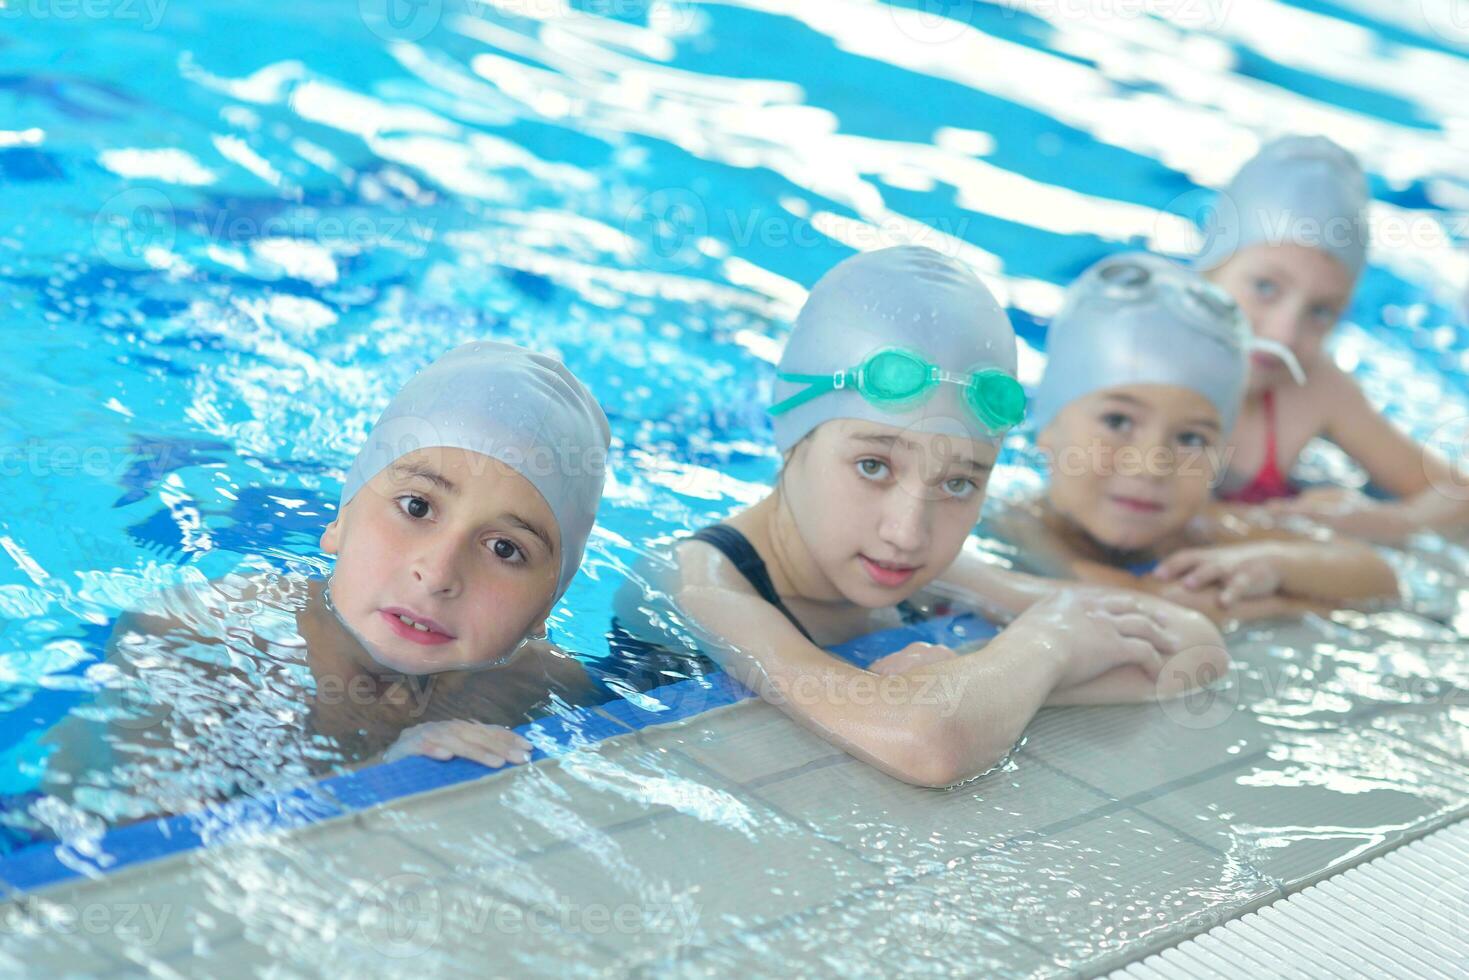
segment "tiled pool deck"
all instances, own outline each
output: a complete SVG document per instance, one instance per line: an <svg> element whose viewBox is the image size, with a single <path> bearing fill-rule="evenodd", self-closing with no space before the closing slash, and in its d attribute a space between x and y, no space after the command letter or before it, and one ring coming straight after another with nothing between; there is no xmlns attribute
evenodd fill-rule
<svg viewBox="0 0 1469 980"><path fill-rule="evenodd" d="M0 970L23 964L27 973L175 970L180 975L253 975L273 962L294 973L348 975L685 975L1098 974L1177 942L1459 818L1469 811L1469 706L1452 694L1430 703L1361 702L1328 730L1295 730L1247 708L1266 694L1242 671L1239 701L1045 710L1032 725L1014 766L951 792L911 788L856 762L759 701L746 701L612 738L527 766L313 824L121 869L103 880L55 884L13 904L0 951Z"/></svg>

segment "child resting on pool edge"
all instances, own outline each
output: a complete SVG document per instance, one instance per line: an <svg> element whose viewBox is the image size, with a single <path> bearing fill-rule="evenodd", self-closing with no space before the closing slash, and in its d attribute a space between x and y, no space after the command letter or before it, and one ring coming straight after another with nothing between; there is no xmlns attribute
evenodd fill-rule
<svg viewBox="0 0 1469 980"><path fill-rule="evenodd" d="M124 613L113 631L98 709L111 721L106 735L82 719L69 718L46 736L56 753L47 766L49 793L97 799L131 780L147 783L159 768L210 767L206 745L219 751L214 772L141 786L132 800L110 799L116 815L136 818L231 794L216 782L235 778L235 789L260 789L275 769L296 777L409 754L471 758L493 767L525 759L530 746L507 727L529 721L554 700L576 702L591 691L579 662L545 641L545 621L578 569L599 503L610 436L605 416L588 390L555 359L503 343L476 342L452 350L415 375L392 400L368 436L344 483L339 510L322 535L322 550L338 558L328 581L292 574L234 575L196 591L161 595L149 610ZM246 631L214 610L253 612Z"/></svg>
<svg viewBox="0 0 1469 980"><path fill-rule="evenodd" d="M1009 320L972 270L929 249L901 246L853 256L833 267L812 289L791 332L778 369L772 421L784 465L768 497L677 546L671 563L649 569L650 592L630 580L617 595L619 620L655 643L663 632L652 622L675 614L726 670L816 733L897 779L942 787L975 776L1006 755L1042 704L1134 701L1179 695L1227 672L1228 658L1217 630L1203 616L1149 596L1091 588L1070 588L998 568L963 548L976 522L1003 431L1023 415L1024 395L1014 377L1017 350ZM958 657L948 649L916 642L862 670L821 648L899 623L903 605L922 592L956 599L1014 621L978 653ZM864 703L856 693L889 681L886 693Z"/></svg>
<svg viewBox="0 0 1469 980"><path fill-rule="evenodd" d="M1253 357L1240 420L1230 441L1237 458L1220 486L1220 498L1245 505L1262 504L1272 513L1301 515L1360 537L1393 542L1419 529L1454 529L1469 526L1469 502L1451 464L1388 422L1370 402L1354 379L1335 364L1323 345L1343 314L1367 263L1370 194L1364 173L1353 155L1323 136L1288 136L1266 143L1221 193L1205 224L1205 243L1192 265L1238 301L1254 333L1290 348L1304 371L1305 384L1293 384L1276 358ZM1362 466L1373 485L1398 499L1377 501L1348 488L1313 488L1301 493L1286 479L1303 449L1316 436L1331 440Z"/></svg>
<svg viewBox="0 0 1469 980"><path fill-rule="evenodd" d="M1003 509L988 522L990 530L1017 548L1023 566L1038 573L1146 590L1199 609L1217 620L1258 618L1310 609L1317 603L1344 605L1397 596L1396 578L1389 566L1368 546L1343 540L1311 540L1252 526L1211 519L1210 491L1245 387L1250 349L1290 358L1288 350L1251 337L1237 307L1228 296L1189 271L1157 256L1138 253L1108 257L1091 266L1072 284L1047 333L1047 363L1036 391L1030 423L1049 466L1045 494Z"/></svg>

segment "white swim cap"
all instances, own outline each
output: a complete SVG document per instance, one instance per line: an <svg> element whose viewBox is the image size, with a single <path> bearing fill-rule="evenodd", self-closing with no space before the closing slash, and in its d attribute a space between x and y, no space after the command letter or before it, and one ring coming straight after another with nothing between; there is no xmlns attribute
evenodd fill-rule
<svg viewBox="0 0 1469 980"><path fill-rule="evenodd" d="M1339 262L1356 278L1365 266L1369 235L1367 206L1370 198L1365 176L1355 157L1330 139L1319 136L1288 136L1269 142L1243 166L1214 202L1203 223L1205 242L1193 266L1203 272L1214 268L1243 248L1255 244L1296 244L1321 250Z"/></svg>
<svg viewBox="0 0 1469 980"><path fill-rule="evenodd" d="M1248 380L1250 350L1263 349L1281 357L1300 381L1299 367L1286 347L1256 338L1232 297L1182 266L1148 253L1124 253L1095 262L1069 287L1061 311L1052 319L1046 337L1047 364L1034 396L1028 426L1039 434L1068 403L1098 390L1134 384L1164 384L1198 391L1218 409L1224 435L1230 432L1238 414Z"/></svg>
<svg viewBox="0 0 1469 980"><path fill-rule="evenodd" d="M560 530L561 562L556 599L563 595L579 567L602 493L610 432L606 416L587 388L558 360L511 344L486 341L467 343L444 354L409 380L387 406L356 457L343 486L339 513L369 480L401 457L420 448L447 447L472 451L500 461L528 480L545 499Z"/></svg>

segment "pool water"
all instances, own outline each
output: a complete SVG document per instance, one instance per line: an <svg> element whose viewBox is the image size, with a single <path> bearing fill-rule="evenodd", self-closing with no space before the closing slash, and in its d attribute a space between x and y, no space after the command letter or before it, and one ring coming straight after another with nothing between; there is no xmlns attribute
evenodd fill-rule
<svg viewBox="0 0 1469 980"><path fill-rule="evenodd" d="M777 467L765 414L773 363L806 287L852 250L909 241L970 261L1006 304L1023 342L1022 379L1033 382L1063 285L1100 255L1127 247L1186 252L1207 197L1269 133L1324 129L1359 156L1370 175L1380 245L1336 341L1336 355L1394 420L1443 451L1461 456L1469 398L1469 337L1458 305L1469 274L1463 247L1469 206L1469 28L1449 5L1307 0L1093 5L1018 1L945 4L794 0L560 2L556 0L307 0L257 9L216 1L69 5L32 0L0 13L0 302L7 356L0 366L0 421L8 506L0 532L0 792L18 799L40 779L39 732L96 698L98 658L116 615L170 585L216 579L243 565L322 575L329 566L317 548L353 454L388 397L417 370L456 343L492 336L556 353L596 391L613 426L612 475L586 565L550 623L554 640L604 668L613 591L658 544L760 499ZM1388 663L1454 691L1442 622L1464 629L1456 582L1467 566L1457 544L1426 540L1412 557L1434 621L1403 613L1319 625L1309 650L1263 642L1255 676L1280 668L1260 716L1277 727L1322 730L1354 699L1384 695L1373 672ZM999 497L1036 485L1033 456L1017 443L993 486ZM1361 479L1330 447L1313 447L1302 469L1311 478ZM66 812L51 828L62 835L88 815Z"/></svg>

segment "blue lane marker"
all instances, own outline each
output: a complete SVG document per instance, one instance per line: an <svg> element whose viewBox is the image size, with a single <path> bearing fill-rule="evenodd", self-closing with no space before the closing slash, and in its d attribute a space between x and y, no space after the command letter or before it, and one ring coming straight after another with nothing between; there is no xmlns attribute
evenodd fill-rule
<svg viewBox="0 0 1469 980"><path fill-rule="evenodd" d="M494 771L466 759L443 762L416 756L332 777L267 796L236 799L192 813L137 823L106 832L97 843L98 853L83 855L67 845L48 841L25 847L0 860L0 884L21 893L72 879L101 876L136 863L276 831L287 830L346 815L402 797L478 779ZM535 746L529 762L551 757L650 726L665 724L754 697L750 691L720 671L640 693L641 704L628 699L543 718L515 729ZM960 647L991 638L999 629L980 617L964 614L941 617L871 635L831 648L831 652L860 667L917 641Z"/></svg>

